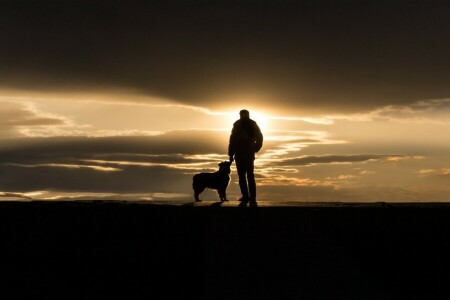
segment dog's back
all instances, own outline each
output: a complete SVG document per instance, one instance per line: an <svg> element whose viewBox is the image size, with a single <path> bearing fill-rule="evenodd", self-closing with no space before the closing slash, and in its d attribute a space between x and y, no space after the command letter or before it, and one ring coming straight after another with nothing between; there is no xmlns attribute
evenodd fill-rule
<svg viewBox="0 0 450 300"><path fill-rule="evenodd" d="M216 171L218 172L210 173L202 173L196 174L193 178L193 187L195 191L197 186L199 188L202 187L206 188L215 189L226 188L228 185L230 180L230 176L227 174L220 171Z"/></svg>

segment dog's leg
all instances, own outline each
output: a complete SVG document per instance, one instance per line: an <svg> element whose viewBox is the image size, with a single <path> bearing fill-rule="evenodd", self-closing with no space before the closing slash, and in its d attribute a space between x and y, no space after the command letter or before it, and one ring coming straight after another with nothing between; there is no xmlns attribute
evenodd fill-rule
<svg viewBox="0 0 450 300"><path fill-rule="evenodd" d="M198 193L194 193L195 202L201 202L201 200L199 198L199 194Z"/></svg>
<svg viewBox="0 0 450 300"><path fill-rule="evenodd" d="M226 189L224 189L223 192L223 201L228 201L228 199L226 197Z"/></svg>
<svg viewBox="0 0 450 300"><path fill-rule="evenodd" d="M206 189L203 187L195 187L194 190L194 197L196 202L201 202L201 200L199 198L200 193L201 193Z"/></svg>
<svg viewBox="0 0 450 300"><path fill-rule="evenodd" d="M223 201L228 201L226 198L226 191L222 189L218 190L218 191L220 199L223 203Z"/></svg>
<svg viewBox="0 0 450 300"><path fill-rule="evenodd" d="M200 183L202 174L198 174L194 176L193 181L192 188L193 186L195 202L201 202L201 200L199 198L200 193L201 193L207 188Z"/></svg>

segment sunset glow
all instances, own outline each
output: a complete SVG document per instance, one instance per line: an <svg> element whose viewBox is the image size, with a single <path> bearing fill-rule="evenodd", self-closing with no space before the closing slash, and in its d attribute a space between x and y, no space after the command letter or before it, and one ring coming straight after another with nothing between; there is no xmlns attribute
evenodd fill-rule
<svg viewBox="0 0 450 300"><path fill-rule="evenodd" d="M2 17L0 63L0 191L0 199L59 199L83 197L132 199L191 198L193 174L216 171L218 163L227 159L229 136L241 109L248 109L264 134L264 145L256 155L255 166L259 197L270 201L278 199L297 201L450 201L449 167L450 92L447 33L444 28L449 28L446 10L389 4L389 9L369 9L360 4L352 11L340 6L322 6L313 2L297 6L294 1L284 4L268 2L245 5L204 3L185 9L175 9L170 5L119 4L110 6L96 1L66 5L43 1L47 4L30 3L30 7L11 4L14 17L6 10L0 10ZM232 199L239 197L236 170L233 164L229 194ZM206 192L205 199L216 200L216 195ZM74 11L86 12L82 19Z"/></svg>

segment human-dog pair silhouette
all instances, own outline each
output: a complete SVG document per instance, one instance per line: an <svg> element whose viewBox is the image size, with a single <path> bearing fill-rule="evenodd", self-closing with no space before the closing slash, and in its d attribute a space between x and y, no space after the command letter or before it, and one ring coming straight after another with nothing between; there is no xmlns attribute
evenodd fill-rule
<svg viewBox="0 0 450 300"><path fill-rule="evenodd" d="M229 161L224 161L219 164L219 171L212 173L204 173L196 174L193 179L193 185L195 201L201 201L198 196L206 188L217 189L221 201L228 201L226 198L226 192L230 179L230 167L233 161L236 161L236 165L239 178L239 184L242 196L239 201L247 201L256 202L256 184L254 174L254 166L255 154L261 149L263 142L263 136L259 127L255 121L251 119L249 111L245 110L240 110L240 119L235 122L230 136L228 149Z"/></svg>

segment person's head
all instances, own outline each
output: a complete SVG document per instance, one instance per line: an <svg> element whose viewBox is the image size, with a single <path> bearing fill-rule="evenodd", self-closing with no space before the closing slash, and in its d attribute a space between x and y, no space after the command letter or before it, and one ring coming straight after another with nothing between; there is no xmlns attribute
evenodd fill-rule
<svg viewBox="0 0 450 300"><path fill-rule="evenodd" d="M240 114L240 118L243 119L248 119L250 118L250 114L248 110L242 109L244 110L241 110L239 114Z"/></svg>

